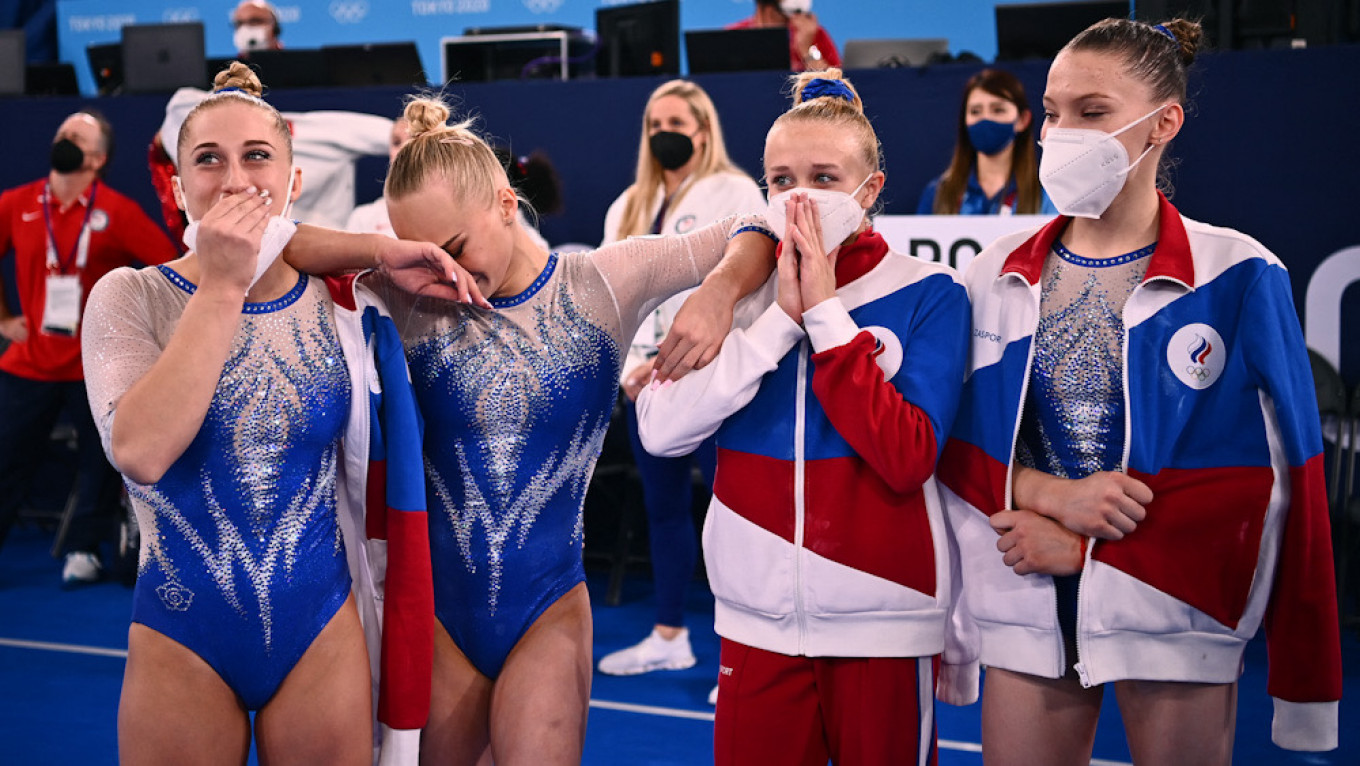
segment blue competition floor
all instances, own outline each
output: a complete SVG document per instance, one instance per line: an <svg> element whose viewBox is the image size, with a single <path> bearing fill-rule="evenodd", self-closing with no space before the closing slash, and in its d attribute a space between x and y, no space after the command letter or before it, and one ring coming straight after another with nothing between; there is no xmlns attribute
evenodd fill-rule
<svg viewBox="0 0 1360 766"><path fill-rule="evenodd" d="M16 528L0 556L0 677L0 764L116 764L116 714L132 592L115 582L65 592L58 587L59 564L46 555L51 536L32 528ZM705 701L716 674L718 640L712 633L712 600L703 587L691 598L692 638L699 663L694 669L623 678L595 676L584 764L698 764L711 763L712 710ZM1331 753L1303 755L1281 751L1269 742L1271 703L1265 692L1265 650L1260 640L1250 645L1241 686L1235 764L1358 764L1360 753L1360 642L1350 633L1342 641L1346 665L1345 698L1342 703L1341 748ZM623 606L603 607L603 580L591 582L595 611L596 657L641 639L651 627L650 583L643 577L626 582ZM939 705L940 764L980 764L978 705L958 709ZM1127 763L1129 758L1111 694L1102 719L1095 752L1096 763Z"/></svg>

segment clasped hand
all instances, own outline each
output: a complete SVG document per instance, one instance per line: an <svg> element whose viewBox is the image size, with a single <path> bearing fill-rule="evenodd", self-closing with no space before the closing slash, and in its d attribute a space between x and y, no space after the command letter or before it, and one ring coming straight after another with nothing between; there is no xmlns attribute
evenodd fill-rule
<svg viewBox="0 0 1360 766"><path fill-rule="evenodd" d="M782 239L782 250L777 261L777 303L793 321L802 324L803 312L836 295L835 268L840 246L827 253L823 242L820 218L817 203L804 194L794 194L786 202L786 230Z"/></svg>

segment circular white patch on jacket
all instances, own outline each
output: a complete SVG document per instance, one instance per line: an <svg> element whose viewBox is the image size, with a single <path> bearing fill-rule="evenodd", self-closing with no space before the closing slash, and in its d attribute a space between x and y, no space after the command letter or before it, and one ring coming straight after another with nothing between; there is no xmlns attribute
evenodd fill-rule
<svg viewBox="0 0 1360 766"><path fill-rule="evenodd" d="M900 369L903 359L903 349L900 341L894 333L885 327L877 326L870 326L863 329L874 335L876 342L875 361L883 372L886 380L891 380Z"/></svg>
<svg viewBox="0 0 1360 766"><path fill-rule="evenodd" d="M1167 360L1173 374L1184 384L1195 390L1203 390L1214 384L1222 373L1227 357L1225 344L1217 331L1204 323L1192 323L1181 328L1173 335L1167 346Z"/></svg>

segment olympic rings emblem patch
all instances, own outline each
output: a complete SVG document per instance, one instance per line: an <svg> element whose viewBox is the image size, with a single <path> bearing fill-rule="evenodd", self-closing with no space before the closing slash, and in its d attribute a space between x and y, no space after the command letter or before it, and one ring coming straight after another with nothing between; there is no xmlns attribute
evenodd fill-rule
<svg viewBox="0 0 1360 766"><path fill-rule="evenodd" d="M1184 384L1195 390L1203 390L1214 384L1222 373L1227 357L1225 345L1218 332L1206 324L1192 323L1181 328L1173 335L1166 348L1167 363L1173 375Z"/></svg>

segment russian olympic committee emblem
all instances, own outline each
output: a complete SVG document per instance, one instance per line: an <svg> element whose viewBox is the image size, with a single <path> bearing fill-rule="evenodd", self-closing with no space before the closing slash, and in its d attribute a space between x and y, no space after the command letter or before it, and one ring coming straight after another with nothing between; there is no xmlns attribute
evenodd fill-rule
<svg viewBox="0 0 1360 766"><path fill-rule="evenodd" d="M1193 323L1180 328L1171 338L1166 348L1167 362L1171 371L1181 382L1195 390L1203 390L1212 385L1220 376L1225 366L1227 356L1225 344L1217 331L1204 323Z"/></svg>

